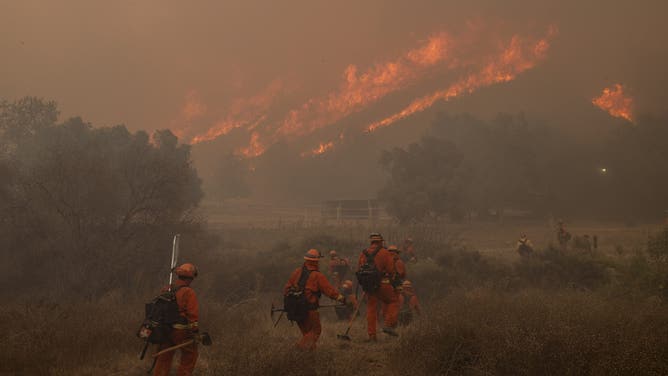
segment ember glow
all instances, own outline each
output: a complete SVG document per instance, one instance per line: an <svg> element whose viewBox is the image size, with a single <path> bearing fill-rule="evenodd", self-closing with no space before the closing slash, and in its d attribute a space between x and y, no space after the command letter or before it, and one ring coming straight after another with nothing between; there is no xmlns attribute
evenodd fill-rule
<svg viewBox="0 0 668 376"><path fill-rule="evenodd" d="M549 39L541 39L537 41L526 39L516 35L511 39L506 48L497 55L490 58L488 62L477 71L460 79L444 90L436 92L415 100L401 111L368 126L366 130L371 133L379 128L388 126L400 120L427 109L440 100L446 101L464 94L470 94L479 88L513 80L519 74L534 67L539 61L545 58L549 45Z"/></svg>
<svg viewBox="0 0 668 376"><path fill-rule="evenodd" d="M623 85L619 84L615 84L613 87L605 88L600 96L593 99L592 102L594 105L607 112L612 116L625 119L630 122L633 122L633 111L634 103L632 98L625 93Z"/></svg>
<svg viewBox="0 0 668 376"><path fill-rule="evenodd" d="M259 133L254 131L251 135L250 142L248 146L244 148L237 149L237 154L242 155L248 158L256 157L262 155L266 151L266 147L259 141Z"/></svg>
<svg viewBox="0 0 668 376"><path fill-rule="evenodd" d="M179 113L178 119L174 123L178 126L173 127L173 131L176 136L180 138L186 138L192 126L192 122L197 119L206 114L207 106L201 102L201 100L197 91L191 88L186 94L184 103Z"/></svg>
<svg viewBox="0 0 668 376"><path fill-rule="evenodd" d="M315 156L323 154L329 151L334 148L334 143L335 142L332 141L325 143L320 143L318 147L310 151L304 152L300 155L303 157L311 156Z"/></svg>

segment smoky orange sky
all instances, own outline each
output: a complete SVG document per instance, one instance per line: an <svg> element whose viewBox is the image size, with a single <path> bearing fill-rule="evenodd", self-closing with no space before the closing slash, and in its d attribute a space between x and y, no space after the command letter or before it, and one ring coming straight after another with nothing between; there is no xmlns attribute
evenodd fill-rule
<svg viewBox="0 0 668 376"><path fill-rule="evenodd" d="M79 115L97 125L126 124L131 130L175 127L187 121L184 107L190 97L198 99L193 111L204 111L210 117L197 126L203 129L224 118L239 98L249 98L280 83L282 105L287 109L308 97L326 93L338 85L348 65L354 64L361 70L404 53L439 31L462 31L468 21L492 23L502 31L520 32L542 30L553 24L560 30L546 62L517 88L519 93L550 88L556 95L571 91L587 103L604 87L620 81L638 96L639 106L646 111L660 110L667 63L668 28L664 21L668 6L665 1L586 1L517 1L422 1L164 1L93 1L85 0L43 1L3 1L0 13L0 48L3 54L0 75L0 98L12 99L29 94L57 100L64 116ZM484 92L479 99L487 95L483 112L498 109L559 112L560 101L547 101L545 95L528 97L521 105L504 96L491 97ZM459 106L475 113L480 103L474 99ZM401 110L400 105L386 112Z"/></svg>

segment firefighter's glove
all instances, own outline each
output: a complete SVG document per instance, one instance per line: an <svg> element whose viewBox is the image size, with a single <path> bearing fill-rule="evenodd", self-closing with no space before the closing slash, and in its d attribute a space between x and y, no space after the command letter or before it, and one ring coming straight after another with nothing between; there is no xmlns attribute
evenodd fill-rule
<svg viewBox="0 0 668 376"><path fill-rule="evenodd" d="M340 304L345 304L346 302L346 297L342 295L340 293L336 299L336 301L342 303Z"/></svg>

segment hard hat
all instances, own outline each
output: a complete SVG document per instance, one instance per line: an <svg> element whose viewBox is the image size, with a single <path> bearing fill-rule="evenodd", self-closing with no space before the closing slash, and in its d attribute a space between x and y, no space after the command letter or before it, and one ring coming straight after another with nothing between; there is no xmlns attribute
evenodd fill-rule
<svg viewBox="0 0 668 376"><path fill-rule="evenodd" d="M311 261L319 261L319 259L323 257L317 249L309 249L304 256L304 260Z"/></svg>
<svg viewBox="0 0 668 376"><path fill-rule="evenodd" d="M384 240L381 234L379 233L371 233L369 237L369 238L372 243L377 241L381 241L382 242Z"/></svg>
<svg viewBox="0 0 668 376"><path fill-rule="evenodd" d="M400 253L400 251L396 245L391 245L388 247L388 251L398 253Z"/></svg>
<svg viewBox="0 0 668 376"><path fill-rule="evenodd" d="M353 286L353 282L350 280L346 280L341 284L342 288L347 290L348 289L352 289Z"/></svg>
<svg viewBox="0 0 668 376"><path fill-rule="evenodd" d="M402 283L402 287L407 288L411 288L413 287L411 281L407 280L406 280Z"/></svg>
<svg viewBox="0 0 668 376"><path fill-rule="evenodd" d="M331 250L329 253L330 257L336 256L338 255L336 251L337 250Z"/></svg>
<svg viewBox="0 0 668 376"><path fill-rule="evenodd" d="M198 273L197 269L193 264L189 263L186 263L179 266L175 269L175 272L178 277L189 278L193 278L197 277Z"/></svg>

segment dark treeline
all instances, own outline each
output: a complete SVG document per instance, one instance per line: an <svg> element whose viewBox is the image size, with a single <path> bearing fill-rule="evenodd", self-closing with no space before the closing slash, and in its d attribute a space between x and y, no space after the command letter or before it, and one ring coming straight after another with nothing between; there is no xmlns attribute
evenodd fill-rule
<svg viewBox="0 0 668 376"><path fill-rule="evenodd" d="M40 287L47 283L73 290L83 295L133 284L143 277L135 270L153 270L159 264L151 261L159 249L169 249L171 233L196 230L198 224L193 212L201 197L200 180L191 164L189 146L178 144L175 136L168 131L158 131L151 137L144 132L130 133L124 126L106 127L93 127L79 118L72 118L59 123L57 104L34 98L25 98L14 102L0 101L0 211L2 222L1 247L3 254L1 278L6 281L21 281L21 288ZM144 264L141 269L129 267L138 263Z"/></svg>
<svg viewBox="0 0 668 376"><path fill-rule="evenodd" d="M389 182L380 192L380 196L386 203L389 212L403 222L448 216L457 221L474 214L481 218L503 213L508 209L529 211L537 216L549 215L597 219L650 220L660 218L668 207L668 123L666 118L641 117L635 125L629 123L618 125L596 138L576 138L551 127L531 124L521 115L499 114L494 120L486 122L467 115L452 116L440 114L422 140L405 148L396 148L383 152L380 162L389 177Z"/></svg>

